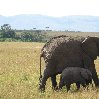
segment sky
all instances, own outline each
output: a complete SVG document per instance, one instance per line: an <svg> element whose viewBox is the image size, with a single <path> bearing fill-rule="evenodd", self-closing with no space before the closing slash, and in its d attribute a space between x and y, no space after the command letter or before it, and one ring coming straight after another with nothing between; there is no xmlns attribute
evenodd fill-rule
<svg viewBox="0 0 99 99"><path fill-rule="evenodd" d="M0 15L6 16L10 16L22 14L38 14L57 17L72 15L84 15L99 16L99 0L0 0Z"/></svg>

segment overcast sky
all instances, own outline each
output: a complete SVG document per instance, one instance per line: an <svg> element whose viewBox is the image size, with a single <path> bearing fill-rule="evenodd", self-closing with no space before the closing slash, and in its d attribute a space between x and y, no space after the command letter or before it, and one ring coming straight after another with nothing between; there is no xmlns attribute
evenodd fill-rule
<svg viewBox="0 0 99 99"><path fill-rule="evenodd" d="M52 16L58 17L62 16L73 15L86 15L99 16L99 0L0 0L0 15L7 16L11 16L21 14L38 14Z"/></svg>

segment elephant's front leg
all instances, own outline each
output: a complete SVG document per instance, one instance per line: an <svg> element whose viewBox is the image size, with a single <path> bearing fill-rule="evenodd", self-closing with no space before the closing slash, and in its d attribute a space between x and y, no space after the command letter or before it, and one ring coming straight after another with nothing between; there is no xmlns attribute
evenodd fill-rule
<svg viewBox="0 0 99 99"><path fill-rule="evenodd" d="M66 85L62 79L60 79L59 85L59 89L63 89L61 88Z"/></svg>
<svg viewBox="0 0 99 99"><path fill-rule="evenodd" d="M99 87L99 81L97 73L95 68L95 64L94 66L92 66L89 68L92 74L92 78L94 82L96 87Z"/></svg>

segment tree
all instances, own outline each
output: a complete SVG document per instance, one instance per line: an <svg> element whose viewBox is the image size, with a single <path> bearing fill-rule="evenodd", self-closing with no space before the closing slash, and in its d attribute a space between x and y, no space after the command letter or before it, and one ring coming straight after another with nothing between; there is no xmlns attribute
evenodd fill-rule
<svg viewBox="0 0 99 99"><path fill-rule="evenodd" d="M23 32L21 35L21 39L22 41L26 41L29 42L30 40L30 43L33 39L33 37L31 33L29 32Z"/></svg>
<svg viewBox="0 0 99 99"><path fill-rule="evenodd" d="M1 34L3 38L14 38L15 36L15 31L10 28L12 27L8 24L3 24L5 25L1 26Z"/></svg>
<svg viewBox="0 0 99 99"><path fill-rule="evenodd" d="M49 27L45 27L47 31L49 28Z"/></svg>

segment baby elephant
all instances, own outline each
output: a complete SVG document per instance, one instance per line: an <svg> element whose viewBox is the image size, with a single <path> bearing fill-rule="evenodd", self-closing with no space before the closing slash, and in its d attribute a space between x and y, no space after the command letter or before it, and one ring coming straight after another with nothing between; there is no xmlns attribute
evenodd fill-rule
<svg viewBox="0 0 99 99"><path fill-rule="evenodd" d="M60 77L59 88L60 89L64 86L66 85L67 89L67 93L70 89L70 85L74 83L76 83L77 89L77 91L80 87L80 83L83 87L86 87L87 84L88 86L90 82L92 85L92 76L91 72L87 69L82 68L78 67L66 67L68 68L64 69Z"/></svg>

